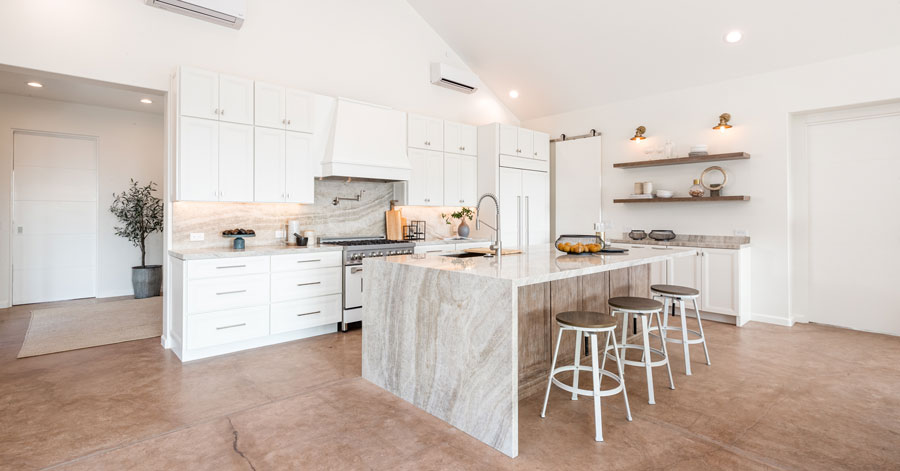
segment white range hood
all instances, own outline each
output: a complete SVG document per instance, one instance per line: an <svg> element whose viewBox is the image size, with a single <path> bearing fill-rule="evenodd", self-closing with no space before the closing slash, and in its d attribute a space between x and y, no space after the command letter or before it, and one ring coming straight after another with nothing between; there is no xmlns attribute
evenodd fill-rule
<svg viewBox="0 0 900 471"><path fill-rule="evenodd" d="M408 181L412 172L406 151L406 113L383 106L338 97L334 114L334 122L322 161L322 177L346 177L387 181Z"/></svg>

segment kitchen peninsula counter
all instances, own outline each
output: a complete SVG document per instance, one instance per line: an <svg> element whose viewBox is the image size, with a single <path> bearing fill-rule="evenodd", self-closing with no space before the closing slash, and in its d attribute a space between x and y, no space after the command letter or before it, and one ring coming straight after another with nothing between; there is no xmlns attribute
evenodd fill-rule
<svg viewBox="0 0 900 471"><path fill-rule="evenodd" d="M634 247L626 254L567 255L550 245L530 247L521 254L505 255L500 259L483 257L459 258L443 255L407 255L365 260L366 288L364 295L362 362L363 377L513 458L518 454L518 400L536 393L545 387L557 330L554 315L567 310L589 310L607 312L607 299L616 296L648 296L653 272L671 258L696 255L695 248ZM559 363L571 362L574 350L574 337L568 335L560 349Z"/></svg>

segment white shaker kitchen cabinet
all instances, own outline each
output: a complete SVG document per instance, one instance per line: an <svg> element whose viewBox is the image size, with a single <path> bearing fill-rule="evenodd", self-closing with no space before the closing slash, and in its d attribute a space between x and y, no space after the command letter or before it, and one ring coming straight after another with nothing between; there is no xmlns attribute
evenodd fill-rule
<svg viewBox="0 0 900 471"><path fill-rule="evenodd" d="M504 248L518 248L522 246L522 200L522 174L524 170L502 167L499 170L499 193L500 205L503 209L500 213L501 232L500 239Z"/></svg>
<svg viewBox="0 0 900 471"><path fill-rule="evenodd" d="M180 122L178 141L178 167L176 199L194 201L218 201L219 123L212 120L188 117L181 117Z"/></svg>
<svg viewBox="0 0 900 471"><path fill-rule="evenodd" d="M179 85L180 115L217 120L219 120L219 77L217 73L204 70L186 67L181 67L179 73Z"/></svg>
<svg viewBox="0 0 900 471"><path fill-rule="evenodd" d="M523 217L522 228L522 241L524 246L550 244L549 209L549 174L545 172L522 170Z"/></svg>
<svg viewBox="0 0 900 471"><path fill-rule="evenodd" d="M458 154L474 156L477 155L477 127L454 122L444 121L444 152Z"/></svg>
<svg viewBox="0 0 900 471"><path fill-rule="evenodd" d="M252 201L254 196L254 183L253 179L254 167L254 127L249 125L228 123L221 122L219 126L218 183L218 201L243 202Z"/></svg>
<svg viewBox="0 0 900 471"><path fill-rule="evenodd" d="M408 129L407 134L409 147L429 150L442 151L444 147L443 140L443 132L444 124L442 120L418 115L408 114Z"/></svg>
<svg viewBox="0 0 900 471"><path fill-rule="evenodd" d="M499 127L499 153L501 154L513 156L520 156L518 144L518 128L514 126L504 125L500 124Z"/></svg>
<svg viewBox="0 0 900 471"><path fill-rule="evenodd" d="M517 155L521 157L534 158L534 147L533 142L534 136L533 131L522 128L518 128L517 139L518 140Z"/></svg>
<svg viewBox="0 0 900 471"><path fill-rule="evenodd" d="M667 265L667 283L669 284L694 288L702 291L702 268L700 250L698 248L698 255L681 257L676 257L669 261ZM685 310L693 309L692 303L686 303ZM698 298L698 307L703 310L702 299Z"/></svg>
<svg viewBox="0 0 900 471"><path fill-rule="evenodd" d="M254 202L285 202L285 159L286 131L261 127L255 127L254 185Z"/></svg>
<svg viewBox="0 0 900 471"><path fill-rule="evenodd" d="M550 147L549 136L548 134L537 131L533 131L533 158L545 161L549 160Z"/></svg>
<svg viewBox="0 0 900 471"><path fill-rule="evenodd" d="M477 157L445 153L443 174L444 184L444 194L443 201L446 206L469 206L477 204Z"/></svg>
<svg viewBox="0 0 900 471"><path fill-rule="evenodd" d="M739 316L739 309L740 251L731 249L717 249L703 248L700 256L702 279L700 302L703 310L724 314Z"/></svg>
<svg viewBox="0 0 900 471"><path fill-rule="evenodd" d="M219 75L218 120L227 122L252 125L254 121L254 84L253 80L239 77L224 75Z"/></svg>
<svg viewBox="0 0 900 471"><path fill-rule="evenodd" d="M285 96L286 91L284 87L260 82L255 82L255 112L254 121L255 125L265 127L279 129L285 129L286 123L286 116L285 107L286 103Z"/></svg>
<svg viewBox="0 0 900 471"><path fill-rule="evenodd" d="M443 176L443 152L429 151L420 149L410 148L408 154L412 170L410 179L408 183L408 192L406 204L416 206L443 206L443 189L444 185Z"/></svg>
<svg viewBox="0 0 900 471"><path fill-rule="evenodd" d="M285 139L285 166L284 171L285 201L289 202L313 204L314 200L314 187L313 166L311 148L311 134L287 131Z"/></svg>
<svg viewBox="0 0 900 471"><path fill-rule="evenodd" d="M285 107L286 129L289 131L312 133L314 121L314 96L309 93L297 90L290 89L286 89L285 94Z"/></svg>

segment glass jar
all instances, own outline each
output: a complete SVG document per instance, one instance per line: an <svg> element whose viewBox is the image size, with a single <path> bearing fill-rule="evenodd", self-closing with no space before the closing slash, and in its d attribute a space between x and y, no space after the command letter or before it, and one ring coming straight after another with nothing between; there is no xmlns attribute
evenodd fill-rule
<svg viewBox="0 0 900 471"><path fill-rule="evenodd" d="M700 179L693 179L693 185L689 189L689 193L691 197L703 197L705 192L704 187L700 183Z"/></svg>

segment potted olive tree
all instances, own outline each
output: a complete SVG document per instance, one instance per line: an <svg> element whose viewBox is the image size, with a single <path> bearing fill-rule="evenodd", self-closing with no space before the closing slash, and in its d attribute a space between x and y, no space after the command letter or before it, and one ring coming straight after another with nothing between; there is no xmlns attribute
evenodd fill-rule
<svg viewBox="0 0 900 471"><path fill-rule="evenodd" d="M149 235L163 230L163 205L161 199L153 195L156 190L156 184L151 181L147 186L141 186L132 179L130 188L120 194L113 194L113 202L109 210L118 218L121 225L114 227L116 235L124 237L141 250L141 265L132 267L132 281L135 298L139 299L148 297L159 296L162 280L162 265L146 265L146 240Z"/></svg>

